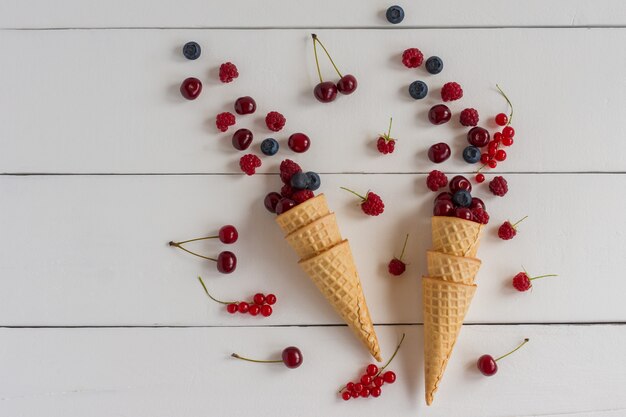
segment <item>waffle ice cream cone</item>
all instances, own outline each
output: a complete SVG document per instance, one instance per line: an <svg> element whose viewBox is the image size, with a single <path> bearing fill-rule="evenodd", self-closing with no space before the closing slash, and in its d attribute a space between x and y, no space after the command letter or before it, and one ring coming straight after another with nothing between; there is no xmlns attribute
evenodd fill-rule
<svg viewBox="0 0 626 417"><path fill-rule="evenodd" d="M479 223L454 217L432 216L432 238L433 250L451 255L475 258L478 248L483 225Z"/></svg>
<svg viewBox="0 0 626 417"><path fill-rule="evenodd" d="M432 402L461 329L463 321L475 292L477 286L445 281L429 277L423 277L424 345L425 361L424 365L425 373L426 401L429 406Z"/></svg>
<svg viewBox="0 0 626 417"><path fill-rule="evenodd" d="M368 349L372 356L378 361L382 360L380 349L377 338L365 299L348 240L344 240L340 243L314 257L299 262L299 264L341 317L345 321L355 334Z"/></svg>
<svg viewBox="0 0 626 417"><path fill-rule="evenodd" d="M330 213L325 196L324 194L320 194L308 200L277 216L276 221L285 234L288 235L298 229Z"/></svg>
<svg viewBox="0 0 626 417"><path fill-rule="evenodd" d="M476 258L464 257L456 256L434 251L427 251L427 263L428 273L430 277L441 279L445 281L460 283L468 285L474 284L474 279L481 265L481 261Z"/></svg>
<svg viewBox="0 0 626 417"><path fill-rule="evenodd" d="M335 214L331 213L320 218L296 230L284 238L300 257L300 259L308 259L341 242L342 238L337 224Z"/></svg>

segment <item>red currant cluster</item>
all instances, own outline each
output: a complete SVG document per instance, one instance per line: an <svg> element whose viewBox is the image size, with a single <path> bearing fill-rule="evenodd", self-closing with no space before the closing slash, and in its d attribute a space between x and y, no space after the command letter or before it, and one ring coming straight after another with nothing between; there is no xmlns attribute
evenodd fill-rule
<svg viewBox="0 0 626 417"><path fill-rule="evenodd" d="M350 95L355 91L358 85L356 77L350 74L344 75L341 74L328 51L319 39L316 34L312 34L315 60L318 74L320 82L314 87L314 95L317 100L323 103L328 103L335 100L338 92L344 95ZM317 48L318 43L323 50L340 78L336 85L334 82L328 81L324 82L321 73L318 59Z"/></svg>
<svg viewBox="0 0 626 417"><path fill-rule="evenodd" d="M275 304L278 298L273 294L269 294L265 295L261 293L255 294L252 302L240 301L223 301L216 298L211 295L201 277L197 277L206 295L213 301L225 305L228 313L233 314L238 312L243 314L247 313L253 316L256 316L260 314L265 317L269 317L273 313L273 309L271 306Z"/></svg>
<svg viewBox="0 0 626 417"><path fill-rule="evenodd" d="M237 259L234 253L230 251L224 251L220 252L217 258L208 257L186 249L183 245L188 243L205 240L217 238L224 244L231 244L236 242L238 238L238 232L234 225L225 225L219 229L218 235L214 235L205 237L191 239L178 242L170 241L169 246L175 247L195 256L215 262L219 272L227 274L232 272L236 269Z"/></svg>
<svg viewBox="0 0 626 417"><path fill-rule="evenodd" d="M318 189L321 185L321 181L319 175L314 172L303 172L300 166L295 162L288 158L280 163L280 177L283 183L280 193L276 192L271 192L267 194L264 200L264 205L266 209L272 213L281 214L315 196L314 191Z"/></svg>

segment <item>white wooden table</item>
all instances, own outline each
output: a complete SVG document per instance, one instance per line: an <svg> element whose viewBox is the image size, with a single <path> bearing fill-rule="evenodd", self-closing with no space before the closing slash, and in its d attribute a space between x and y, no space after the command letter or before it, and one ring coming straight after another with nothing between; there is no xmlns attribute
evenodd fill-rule
<svg viewBox="0 0 626 417"><path fill-rule="evenodd" d="M626 194L626 143L622 124L626 110L626 3L618 0L439 1L404 4L406 20L395 27L383 20L387 1L272 1L84 1L5 0L0 3L0 173L0 416L360 416L384 413L395 416L626 416L626 256ZM423 401L421 292L418 279L424 272L433 194L424 188L425 174L434 168L424 155L430 144L443 140L453 145L454 156L440 167L448 173L472 173L459 157L465 131L456 121L435 128L424 117L445 81L460 81L466 95L451 108L476 107L484 120L506 109L494 86L501 83L515 104L516 143L498 172L508 178L511 192L504 198L489 197L484 183L475 194L485 197L492 218L479 254L485 263L478 276L479 288L433 407ZM278 186L277 163L287 156L322 174L323 188L353 249L384 354L388 357L402 331L408 336L393 366L399 380L378 399L341 402L334 390L357 375L370 359L302 272L260 199ZM239 118L238 127L251 126L259 137L269 136L261 120L267 111L279 110L289 119L280 139L295 131L307 132L314 142L309 152L295 156L285 147L252 177L241 176L229 135L216 132L213 118L241 95L252 95L260 106L255 115ZM211 266L166 247L169 240L206 233L226 223L236 224L241 238L234 247L240 262L235 274L220 277ZM317 103L310 93L317 79L309 35L315 29L343 70L359 77L359 91L328 105ZM224 298L242 298L262 290L279 296L273 317L266 319L227 315L221 306L208 302L195 278L203 275L212 291ZM289 345L300 346L306 360L296 371L235 361L228 356L232 351L264 358ZM445 59L445 70L437 76L403 68L398 56L408 46ZM388 207L380 219L363 216L339 185L380 192ZM532 343L505 362L494 378L481 377L473 367L478 355L503 353L526 336ZM558 273L560 277L537 283L533 292L519 294L508 285L522 264L533 273ZM393 114L398 147L393 155L382 157L373 150L373 142ZM391 279L384 271L386 262L398 252L405 230L410 232L407 273ZM206 87L198 101L186 102L176 88L188 75L202 78ZM529 215L515 241L501 242L494 233L499 223ZM232 85L217 82L216 69L224 61L236 62L241 75ZM420 103L408 98L406 87L415 79L425 79L434 91ZM185 61L179 49L188 40L197 40L204 49L198 61ZM207 242L200 250L215 252L217 245Z"/></svg>

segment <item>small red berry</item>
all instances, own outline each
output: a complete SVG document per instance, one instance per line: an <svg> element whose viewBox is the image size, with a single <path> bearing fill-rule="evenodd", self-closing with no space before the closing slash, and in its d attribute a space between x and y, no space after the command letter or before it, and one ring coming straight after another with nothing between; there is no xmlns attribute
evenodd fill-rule
<svg viewBox="0 0 626 417"><path fill-rule="evenodd" d="M370 390L371 396L376 398L380 396L382 391L380 387L376 386L377 387L372 387Z"/></svg>
<svg viewBox="0 0 626 417"><path fill-rule="evenodd" d="M344 187L340 187L340 188L352 193L361 199L361 204L360 202L361 210L366 214L372 216L377 216L383 213L385 207L381 197L373 192L369 191L363 196L349 189Z"/></svg>
<svg viewBox="0 0 626 417"><path fill-rule="evenodd" d="M370 389L368 387L364 387L360 394L363 398L368 398L370 395Z"/></svg>
<svg viewBox="0 0 626 417"><path fill-rule="evenodd" d="M218 233L219 239L222 243L231 244L237 241L238 237L238 232L234 225L225 225L220 228Z"/></svg>
<svg viewBox="0 0 626 417"><path fill-rule="evenodd" d="M281 193L280 193L282 197L290 198L291 199L294 193L294 189L292 188L290 184L284 184L281 188Z"/></svg>
<svg viewBox="0 0 626 417"><path fill-rule="evenodd" d="M362 384L360 383L355 383L354 386L354 392L361 392L363 389L364 388Z"/></svg>
<svg viewBox="0 0 626 417"><path fill-rule="evenodd" d="M392 371L386 371L382 376L385 383L391 384L395 382L396 380L396 374Z"/></svg>
<svg viewBox="0 0 626 417"><path fill-rule="evenodd" d="M257 107L255 101L252 97L248 96L244 96L236 99L234 106L234 108L237 114L242 115L251 114L255 112Z"/></svg>
<svg viewBox="0 0 626 417"><path fill-rule="evenodd" d="M465 108L460 114L460 121L461 125L466 126L477 126L479 119L479 115L477 110L473 108Z"/></svg>
<svg viewBox="0 0 626 417"><path fill-rule="evenodd" d="M348 382L346 385L346 389L351 392L355 390L355 384L352 382Z"/></svg>
<svg viewBox="0 0 626 417"><path fill-rule="evenodd" d="M514 128L510 126L507 126L503 128L502 133L504 137L509 137L513 138L515 134L515 132Z"/></svg>
<svg viewBox="0 0 626 417"><path fill-rule="evenodd" d="M341 395L343 400L346 401L350 400L352 396L351 395L349 391L343 391Z"/></svg>
<svg viewBox="0 0 626 417"><path fill-rule="evenodd" d="M366 374L367 375L362 375L360 382L365 386L370 385L372 381L372 377L371 376Z"/></svg>
<svg viewBox="0 0 626 417"><path fill-rule="evenodd" d="M495 160L491 160L488 162L488 166L493 169L497 167L497 161Z"/></svg>
<svg viewBox="0 0 626 417"><path fill-rule="evenodd" d="M509 137L503 137L502 140L502 144L505 146L510 146L512 145L514 141L513 138Z"/></svg>
<svg viewBox="0 0 626 417"><path fill-rule="evenodd" d="M268 317L272 314L273 310L271 306L266 304L262 306L261 307L261 313L264 317Z"/></svg>
<svg viewBox="0 0 626 417"><path fill-rule="evenodd" d="M503 136L501 132L496 132L495 134L494 132L493 138L494 142L498 143L499 142L502 140Z"/></svg>
<svg viewBox="0 0 626 417"><path fill-rule="evenodd" d="M397 276L401 275L405 272L406 268L406 264L399 259L395 258L389 262L388 266L388 270L391 275Z"/></svg>
<svg viewBox="0 0 626 417"><path fill-rule="evenodd" d="M217 269L221 273L228 274L232 272L236 269L237 263L237 259L234 253L229 251L223 251L218 254L216 265Z"/></svg>
<svg viewBox="0 0 626 417"><path fill-rule="evenodd" d="M482 173L478 173L475 177L475 179L477 183L481 183L484 182L485 178L485 177Z"/></svg>
<svg viewBox="0 0 626 417"><path fill-rule="evenodd" d="M304 190L299 190L293 193L291 197L297 204L300 204L309 199L314 197L314 195L313 191L306 189Z"/></svg>
<svg viewBox="0 0 626 417"><path fill-rule="evenodd" d="M238 311L238 307L236 303L230 303L228 304L227 304L226 308L229 313L232 314L236 313Z"/></svg>
<svg viewBox="0 0 626 417"><path fill-rule="evenodd" d="M311 142L308 136L303 133L294 133L289 137L288 141L288 145L291 150L297 153L302 153L308 150L310 146Z"/></svg>
<svg viewBox="0 0 626 417"><path fill-rule="evenodd" d="M182 82L180 88L181 95L188 100L195 100L200 94L202 90L202 82L198 79L193 77L189 77Z"/></svg>
<svg viewBox="0 0 626 417"><path fill-rule="evenodd" d="M273 192L269 192L266 196L264 200L264 205L266 209L272 213L276 213L276 207L278 203L282 197L279 193Z"/></svg>
<svg viewBox="0 0 626 417"><path fill-rule="evenodd" d="M221 82L225 83L229 83L239 76L239 74L236 66L230 62L222 63L219 70L219 77Z"/></svg>
<svg viewBox="0 0 626 417"><path fill-rule="evenodd" d="M555 274L549 274L530 278L525 272L520 272L513 278L512 283L513 287L519 291L522 292L529 290L532 286L531 281L540 278L558 276Z"/></svg>
<svg viewBox="0 0 626 417"><path fill-rule="evenodd" d="M502 161L506 160L507 156L506 151L502 150L504 149L498 149L495 155L495 159L498 161Z"/></svg>
<svg viewBox="0 0 626 417"><path fill-rule="evenodd" d="M297 347L292 346L285 348L282 352L282 360L286 367L291 369L298 368L303 362L303 356L301 351Z"/></svg>
<svg viewBox="0 0 626 417"><path fill-rule="evenodd" d="M458 83L454 82L448 82L442 87L441 94L442 99L444 102L453 101L457 100L463 97L463 92L462 88Z"/></svg>
<svg viewBox="0 0 626 417"><path fill-rule="evenodd" d="M254 295L253 300L255 304L259 305L263 305L265 302L265 298L264 294L260 293L258 293Z"/></svg>
<svg viewBox="0 0 626 417"><path fill-rule="evenodd" d="M481 156L481 163L486 164L488 163L490 159L489 154L485 153L484 152Z"/></svg>
<svg viewBox="0 0 626 417"><path fill-rule="evenodd" d="M434 205L433 212L433 216L454 216L455 210L454 205L451 200L437 200Z"/></svg>
<svg viewBox="0 0 626 417"><path fill-rule="evenodd" d="M366 371L367 375L372 376L372 377L376 375L377 374L379 370L378 366L374 364L371 364L367 366Z"/></svg>
<svg viewBox="0 0 626 417"><path fill-rule="evenodd" d="M265 120L266 125L269 130L276 132L280 131L284 127L286 123L286 119L281 113L274 111L267 113Z"/></svg>
<svg viewBox="0 0 626 417"><path fill-rule="evenodd" d="M496 176L491 180L489 184L489 188L494 195L502 197L508 192L508 184L505 178L501 176Z"/></svg>
<svg viewBox="0 0 626 417"><path fill-rule="evenodd" d="M450 182L450 190L452 194L453 194L458 191L463 190L470 192L472 191L472 187L470 182L468 179L461 175L456 175L458 176L453 177L451 181Z"/></svg>
<svg viewBox="0 0 626 417"><path fill-rule="evenodd" d="M258 305L254 304L249 306L249 311L248 309L249 314L253 316L257 316L259 313L261 309Z"/></svg>
<svg viewBox="0 0 626 417"><path fill-rule="evenodd" d="M373 380L373 384L377 387L379 387L383 385L384 383L384 379L380 376L376 376Z"/></svg>
<svg viewBox="0 0 626 417"><path fill-rule="evenodd" d="M289 159L286 159L280 163L280 177L284 184L290 184L291 178L295 173L303 172L302 171L301 167L295 162Z"/></svg>
<svg viewBox="0 0 626 417"><path fill-rule="evenodd" d="M276 303L277 299L277 297L273 294L267 294L265 297L265 302L269 305L273 305Z"/></svg>
<svg viewBox="0 0 626 417"><path fill-rule="evenodd" d="M500 113L495 116L495 120L496 124L500 126L504 126L508 123L508 119L507 115L503 113Z"/></svg>
<svg viewBox="0 0 626 417"><path fill-rule="evenodd" d="M447 176L443 172L436 170L432 170L429 174L426 180L427 187L432 191L437 191L441 188L445 187L448 183Z"/></svg>
<svg viewBox="0 0 626 417"><path fill-rule="evenodd" d="M515 227L508 221L506 221L499 227L498 232L498 236L503 240L509 240L516 236L517 232Z"/></svg>
<svg viewBox="0 0 626 417"><path fill-rule="evenodd" d="M422 65L423 61L423 54L419 49L415 48L409 48L404 51L402 55L402 63L408 68L416 68Z"/></svg>
<svg viewBox="0 0 626 417"><path fill-rule="evenodd" d="M471 209L475 221L482 224L488 224L490 218L489 214L482 208L478 207L474 209Z"/></svg>
<svg viewBox="0 0 626 417"><path fill-rule="evenodd" d="M249 308L249 304L246 302L241 302L239 303L238 304L238 310L240 313L244 313L248 312Z"/></svg>
<svg viewBox="0 0 626 417"><path fill-rule="evenodd" d="M246 175L250 176L255 174L257 168L261 166L261 161L256 155L250 154L246 154L240 158L239 164L241 169Z"/></svg>
<svg viewBox="0 0 626 417"><path fill-rule="evenodd" d="M358 398L360 395L360 393L356 391L351 391L351 394L353 398Z"/></svg>
<svg viewBox="0 0 626 417"><path fill-rule="evenodd" d="M216 127L222 132L227 131L229 127L235 125L236 121L235 115L229 112L224 112L216 115Z"/></svg>
<svg viewBox="0 0 626 417"><path fill-rule="evenodd" d="M384 134L380 135L377 141L377 148L380 153L385 154L393 153L395 146L395 139L391 138L390 133L391 135L392 119L391 117L388 132Z"/></svg>

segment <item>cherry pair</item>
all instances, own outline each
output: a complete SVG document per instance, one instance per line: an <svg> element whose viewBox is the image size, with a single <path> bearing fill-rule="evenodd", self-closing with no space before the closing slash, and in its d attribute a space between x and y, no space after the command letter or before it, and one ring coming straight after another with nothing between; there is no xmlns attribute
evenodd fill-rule
<svg viewBox="0 0 626 417"><path fill-rule="evenodd" d="M315 86L314 91L314 95L318 101L325 103L331 102L335 100L338 92L345 95L352 94L356 89L358 84L356 78L352 75L348 74L344 76L338 69L329 53L315 33L312 35L316 65L320 83ZM323 49L335 70L341 79L336 83L329 81L323 81L319 65L317 50L317 46L318 42Z"/></svg>
<svg viewBox="0 0 626 417"><path fill-rule="evenodd" d="M223 244L231 244L236 242L238 238L238 232L234 225L225 225L219 229L218 235L215 235L204 237L186 240L178 242L170 241L169 245L180 249L195 256L215 262L216 262L217 270L222 273L227 274L231 273L236 269L237 259L234 253L230 251L223 251L219 253L217 258L207 257L186 249L183 245L187 243L204 240L218 238Z"/></svg>
<svg viewBox="0 0 626 417"><path fill-rule="evenodd" d="M265 295L261 293L255 294L251 303L244 301L224 301L214 298L209 292L204 282L200 276L198 279L208 297L212 300L218 303L226 305L226 309L230 314L241 313L248 313L253 316L256 316L260 314L264 317L269 317L273 313L273 309L271 306L275 304L277 300L276 296L273 294L269 294Z"/></svg>

